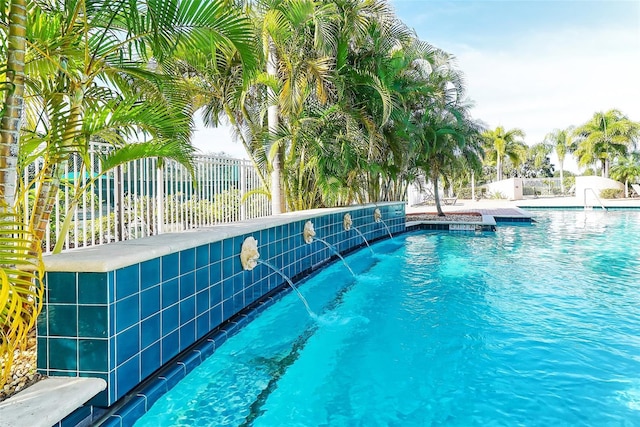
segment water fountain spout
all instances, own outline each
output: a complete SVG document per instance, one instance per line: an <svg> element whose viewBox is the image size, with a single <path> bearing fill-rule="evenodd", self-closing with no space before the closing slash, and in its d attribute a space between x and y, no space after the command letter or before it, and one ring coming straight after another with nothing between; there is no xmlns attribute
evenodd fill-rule
<svg viewBox="0 0 640 427"><path fill-rule="evenodd" d="M298 296L303 303L307 311L312 318L317 319L317 315L312 311L307 301L290 279L282 271L266 261L259 259L260 254L257 248L258 242L254 237L251 236L246 238L243 242L240 255L240 258L243 269L247 271L251 271L259 264L265 265L284 278L289 285L298 295Z"/></svg>
<svg viewBox="0 0 640 427"><path fill-rule="evenodd" d="M393 240L393 238L392 233L391 233L389 228L382 218L382 215L379 208L374 209L374 220L376 223L381 222L384 226L391 239Z"/></svg>
<svg viewBox="0 0 640 427"><path fill-rule="evenodd" d="M315 236L316 235L313 223L309 220L305 223L303 231L303 236L305 243L310 244Z"/></svg>
<svg viewBox="0 0 640 427"><path fill-rule="evenodd" d="M306 221L303 231L303 235L304 241L308 244L312 243L315 240L322 242L328 248L337 256L341 259L346 268L350 271L353 276L355 276L355 274L342 256L337 250L336 248L324 240L316 236L316 235L313 223L310 221Z"/></svg>
<svg viewBox="0 0 640 427"><path fill-rule="evenodd" d="M344 219L343 222L345 231L348 231L352 229L357 232L361 238L362 238L372 254L374 253L367 240L363 234L355 227L352 228L352 222L351 215L348 213L344 215Z"/></svg>
<svg viewBox="0 0 640 427"><path fill-rule="evenodd" d="M257 248L258 242L254 237L250 236L245 239L242 245L240 257L241 262L243 269L249 271L256 267L258 259L260 255Z"/></svg>

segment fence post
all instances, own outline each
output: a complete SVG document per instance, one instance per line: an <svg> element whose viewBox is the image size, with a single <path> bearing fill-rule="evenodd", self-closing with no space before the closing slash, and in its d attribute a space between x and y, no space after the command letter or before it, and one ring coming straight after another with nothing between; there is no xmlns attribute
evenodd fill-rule
<svg viewBox="0 0 640 427"><path fill-rule="evenodd" d="M156 225L157 234L163 234L164 216L164 178L163 169L166 162L164 162L162 167L156 167L156 179L157 183L156 188L156 219L157 227Z"/></svg>
<svg viewBox="0 0 640 427"><path fill-rule="evenodd" d="M243 199L246 192L247 184L246 169L247 165L243 161L239 161L240 169L240 220L244 220L247 218L246 207L247 201Z"/></svg>

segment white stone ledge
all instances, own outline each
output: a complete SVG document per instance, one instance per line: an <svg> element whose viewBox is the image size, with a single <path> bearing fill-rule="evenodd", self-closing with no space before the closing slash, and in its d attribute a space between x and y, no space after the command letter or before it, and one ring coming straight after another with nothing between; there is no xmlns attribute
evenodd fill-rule
<svg viewBox="0 0 640 427"><path fill-rule="evenodd" d="M58 377L56 378L46 378L29 387L0 403L0 427L50 427L63 419L107 387L104 379L92 378L80 378Z"/></svg>
<svg viewBox="0 0 640 427"><path fill-rule="evenodd" d="M403 202L384 202L382 203L335 208L328 208L300 211L287 213L233 223L152 236L144 238L107 244L73 250L54 255L48 255L44 257L45 269L50 272L106 272L156 258L183 250L197 247L209 243L247 234L297 221L309 220L317 217L361 209L372 208L390 205L396 205Z"/></svg>

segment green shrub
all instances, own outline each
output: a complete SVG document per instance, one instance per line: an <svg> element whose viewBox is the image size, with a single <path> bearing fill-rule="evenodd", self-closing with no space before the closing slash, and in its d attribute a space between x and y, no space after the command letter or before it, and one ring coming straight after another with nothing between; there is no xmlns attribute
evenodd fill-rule
<svg viewBox="0 0 640 427"><path fill-rule="evenodd" d="M611 199L622 198L623 196L623 190L621 189L612 188L608 188L606 189L602 189L600 192L600 197L604 199Z"/></svg>
<svg viewBox="0 0 640 427"><path fill-rule="evenodd" d="M487 198L492 199L505 199L507 198L502 192L498 191L495 192L487 194Z"/></svg>

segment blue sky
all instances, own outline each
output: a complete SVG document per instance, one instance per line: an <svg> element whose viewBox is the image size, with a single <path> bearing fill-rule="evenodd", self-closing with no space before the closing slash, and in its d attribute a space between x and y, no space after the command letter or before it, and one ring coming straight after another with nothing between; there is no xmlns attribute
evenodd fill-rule
<svg viewBox="0 0 640 427"><path fill-rule="evenodd" d="M392 4L399 18L416 32L421 39L454 55L466 79L469 98L474 102L473 116L492 128L499 125L525 130L527 144L539 142L552 130L585 123L595 112L617 108L634 120L640 121L640 0L622 1L560 1L542 0L538 1L392 0ZM246 157L239 143L231 142L226 129L197 131L194 143L205 152L225 151L231 154Z"/></svg>
<svg viewBox="0 0 640 427"><path fill-rule="evenodd" d="M456 56L458 67L465 73L469 98L474 102L473 116L493 128L499 125L525 130L527 144L541 142L552 129L584 124L595 112L617 108L634 120L640 121L640 1L490 1L442 1L392 0L392 4L401 20L414 29L420 38ZM567 166L576 172L576 165L569 161Z"/></svg>

